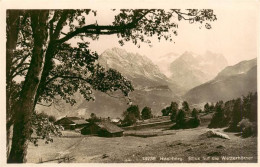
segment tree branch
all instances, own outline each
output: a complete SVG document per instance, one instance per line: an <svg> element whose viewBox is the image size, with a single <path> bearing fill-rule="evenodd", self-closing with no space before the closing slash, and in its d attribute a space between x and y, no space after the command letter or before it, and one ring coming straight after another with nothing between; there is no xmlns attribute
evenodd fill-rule
<svg viewBox="0 0 260 167"><path fill-rule="evenodd" d="M12 79L16 77L17 75L22 74L22 72L29 69L29 67L25 67L27 68L21 69L21 70L17 72L12 75Z"/></svg>
<svg viewBox="0 0 260 167"><path fill-rule="evenodd" d="M186 13L181 12L178 10L173 10L174 12L175 13L180 17L185 20L191 21L192 20L195 18L201 16L199 15L190 15ZM189 16L191 18L185 18L183 15ZM200 11L197 13L198 14Z"/></svg>
<svg viewBox="0 0 260 167"><path fill-rule="evenodd" d="M64 10L58 22L55 30L53 34L52 39L56 40L57 39L58 39L60 33L63 27L64 22L66 21L68 16L69 12L68 10Z"/></svg>
<svg viewBox="0 0 260 167"><path fill-rule="evenodd" d="M20 68L24 65L29 65L29 63L24 63L27 58L28 58L30 54L28 54L28 55L23 57L23 58L17 66L10 72L10 76L13 76L16 70L18 70Z"/></svg>
<svg viewBox="0 0 260 167"><path fill-rule="evenodd" d="M55 22L58 15L58 11L57 13L55 10L53 18L51 19L49 23L50 25L50 36L52 37L54 32L52 31L54 31L54 27L53 23Z"/></svg>
<svg viewBox="0 0 260 167"><path fill-rule="evenodd" d="M56 41L57 43L61 43L65 42L81 33L88 33L101 35L105 34L104 35L116 34L117 33L124 32L125 29L131 29L135 28L138 22L150 12L153 10L147 10L143 15L138 18L134 18L130 23L123 25L101 25L93 24L84 26L80 28L76 28L76 30L67 34L66 36Z"/></svg>
<svg viewBox="0 0 260 167"><path fill-rule="evenodd" d="M53 101L51 104L47 105L40 103L37 102L38 105L41 105L46 107L50 107L53 103Z"/></svg>
<svg viewBox="0 0 260 167"><path fill-rule="evenodd" d="M54 80L58 78L69 79L77 79L85 81L85 82L89 82L89 80L87 79L81 78L83 77L71 76L61 76L57 75L51 78L47 81L46 82L45 86L46 84L46 86Z"/></svg>

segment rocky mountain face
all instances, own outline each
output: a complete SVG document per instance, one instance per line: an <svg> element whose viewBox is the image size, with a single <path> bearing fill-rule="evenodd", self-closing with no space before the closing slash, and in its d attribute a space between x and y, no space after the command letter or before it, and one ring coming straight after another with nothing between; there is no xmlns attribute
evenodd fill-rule
<svg viewBox="0 0 260 167"><path fill-rule="evenodd" d="M133 83L136 89L140 89L144 87L154 86L161 85L166 85L169 80L165 75L161 73L159 69L151 60L144 56L137 53L129 53L125 50L117 48L112 48L102 53L98 60L101 65L106 68L111 68L116 70L123 74L124 76L133 81Z"/></svg>
<svg viewBox="0 0 260 167"><path fill-rule="evenodd" d="M171 78L173 82L180 84L178 85L182 85L185 90L188 90L194 87L204 83L214 78L217 74L219 72L227 66L227 60L221 55L212 53L212 52L207 51L204 55L197 55L191 52L186 52L181 55L174 61L170 64L169 69L171 73L170 80Z"/></svg>
<svg viewBox="0 0 260 167"><path fill-rule="evenodd" d="M189 101L193 103L214 102L221 100L225 101L245 95L249 92L253 92L257 91L257 62L256 58L251 60L241 62L233 66L227 67L218 74L215 78L208 82L194 88L189 91L184 95L184 99Z"/></svg>

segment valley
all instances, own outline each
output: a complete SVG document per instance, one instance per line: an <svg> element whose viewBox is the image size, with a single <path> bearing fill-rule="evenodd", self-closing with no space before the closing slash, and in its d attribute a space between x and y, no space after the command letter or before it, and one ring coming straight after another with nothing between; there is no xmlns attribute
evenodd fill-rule
<svg viewBox="0 0 260 167"><path fill-rule="evenodd" d="M117 70L125 77L132 82L135 90L128 95L131 100L131 104L139 105L140 108L147 106L151 108L154 115L161 115L161 110L173 101L179 103L186 99L194 108L202 108L206 102L215 102L219 100L226 100L246 94L250 91L256 91L256 75L253 68L250 76L242 75L241 68L249 70L256 65L256 60L252 60L252 63L242 62L236 66L227 66L227 62L221 54L216 54L208 51L203 55L198 55L192 52L186 52L182 54L170 53L153 62L146 56L135 53L131 53L119 48L113 48L107 50L102 53L98 60L101 65L107 69L111 68ZM59 118L63 116L77 116L87 118L93 113L100 117L122 117L122 113L128 108L129 100L120 92L111 92L107 94L94 90L95 101L85 101L83 97L77 92L74 96L77 102L74 106L61 101L49 107L37 106L37 111L42 112L47 109L50 114ZM247 89L240 89L242 86ZM233 87L234 83L238 86Z"/></svg>

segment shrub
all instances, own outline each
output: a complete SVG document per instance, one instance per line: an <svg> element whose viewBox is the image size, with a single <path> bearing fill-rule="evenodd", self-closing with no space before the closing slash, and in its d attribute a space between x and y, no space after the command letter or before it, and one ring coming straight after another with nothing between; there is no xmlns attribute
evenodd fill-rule
<svg viewBox="0 0 260 167"><path fill-rule="evenodd" d="M199 126L200 124L200 119L198 117L195 117L191 118L186 121L185 122L185 128L195 128Z"/></svg>
<svg viewBox="0 0 260 167"><path fill-rule="evenodd" d="M56 120L55 116L52 116L52 115L48 117L49 121L51 122L55 122Z"/></svg>
<svg viewBox="0 0 260 167"><path fill-rule="evenodd" d="M137 119L141 118L140 117L140 113L138 105L131 105L131 106L127 108L127 110L123 112L123 116L124 118L122 122L123 126L129 126L134 124L135 122L136 124Z"/></svg>
<svg viewBox="0 0 260 167"><path fill-rule="evenodd" d="M122 122L122 126L129 126L134 124L134 122L135 124L137 120L134 114L130 113L131 114L127 114L123 120Z"/></svg>
<svg viewBox="0 0 260 167"><path fill-rule="evenodd" d="M249 137L253 135L256 135L257 133L257 128L256 123L253 123L248 120L250 119L244 119L246 118L242 119L238 124L238 126L241 130L243 138L244 137Z"/></svg>
<svg viewBox="0 0 260 167"><path fill-rule="evenodd" d="M148 119L152 118L152 112L150 107L144 107L141 113L142 115L141 114L142 119Z"/></svg>

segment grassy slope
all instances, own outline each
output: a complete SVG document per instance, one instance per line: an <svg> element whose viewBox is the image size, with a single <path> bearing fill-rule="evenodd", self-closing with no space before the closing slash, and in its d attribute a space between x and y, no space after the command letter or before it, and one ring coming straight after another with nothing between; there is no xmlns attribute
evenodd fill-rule
<svg viewBox="0 0 260 167"><path fill-rule="evenodd" d="M194 129L178 130L168 130L170 125L125 132L127 134L148 134L157 134L157 136L144 138L145 137L128 136L113 138L105 138L94 136L85 136L73 138L55 138L54 143L48 144L49 145L42 144L35 148L31 143L28 150L28 162L38 162L41 157L44 160L66 155L70 155L76 158L73 162L80 162L84 163L89 162L137 162L181 162L177 160L164 161L160 160L160 157L174 157L183 158L183 162L222 162L220 161L188 161L189 156L199 157L226 156L245 156L249 157L253 155L254 159L250 162L256 162L257 153L257 149L256 145L257 141L257 137L242 138L234 133L226 133L232 140L228 140L219 138L207 138L204 134L208 129L206 128L207 124L208 116L205 116L203 126ZM156 157L155 161L144 161L142 157ZM227 163L232 161L223 161ZM224 129L218 129L221 131Z"/></svg>

